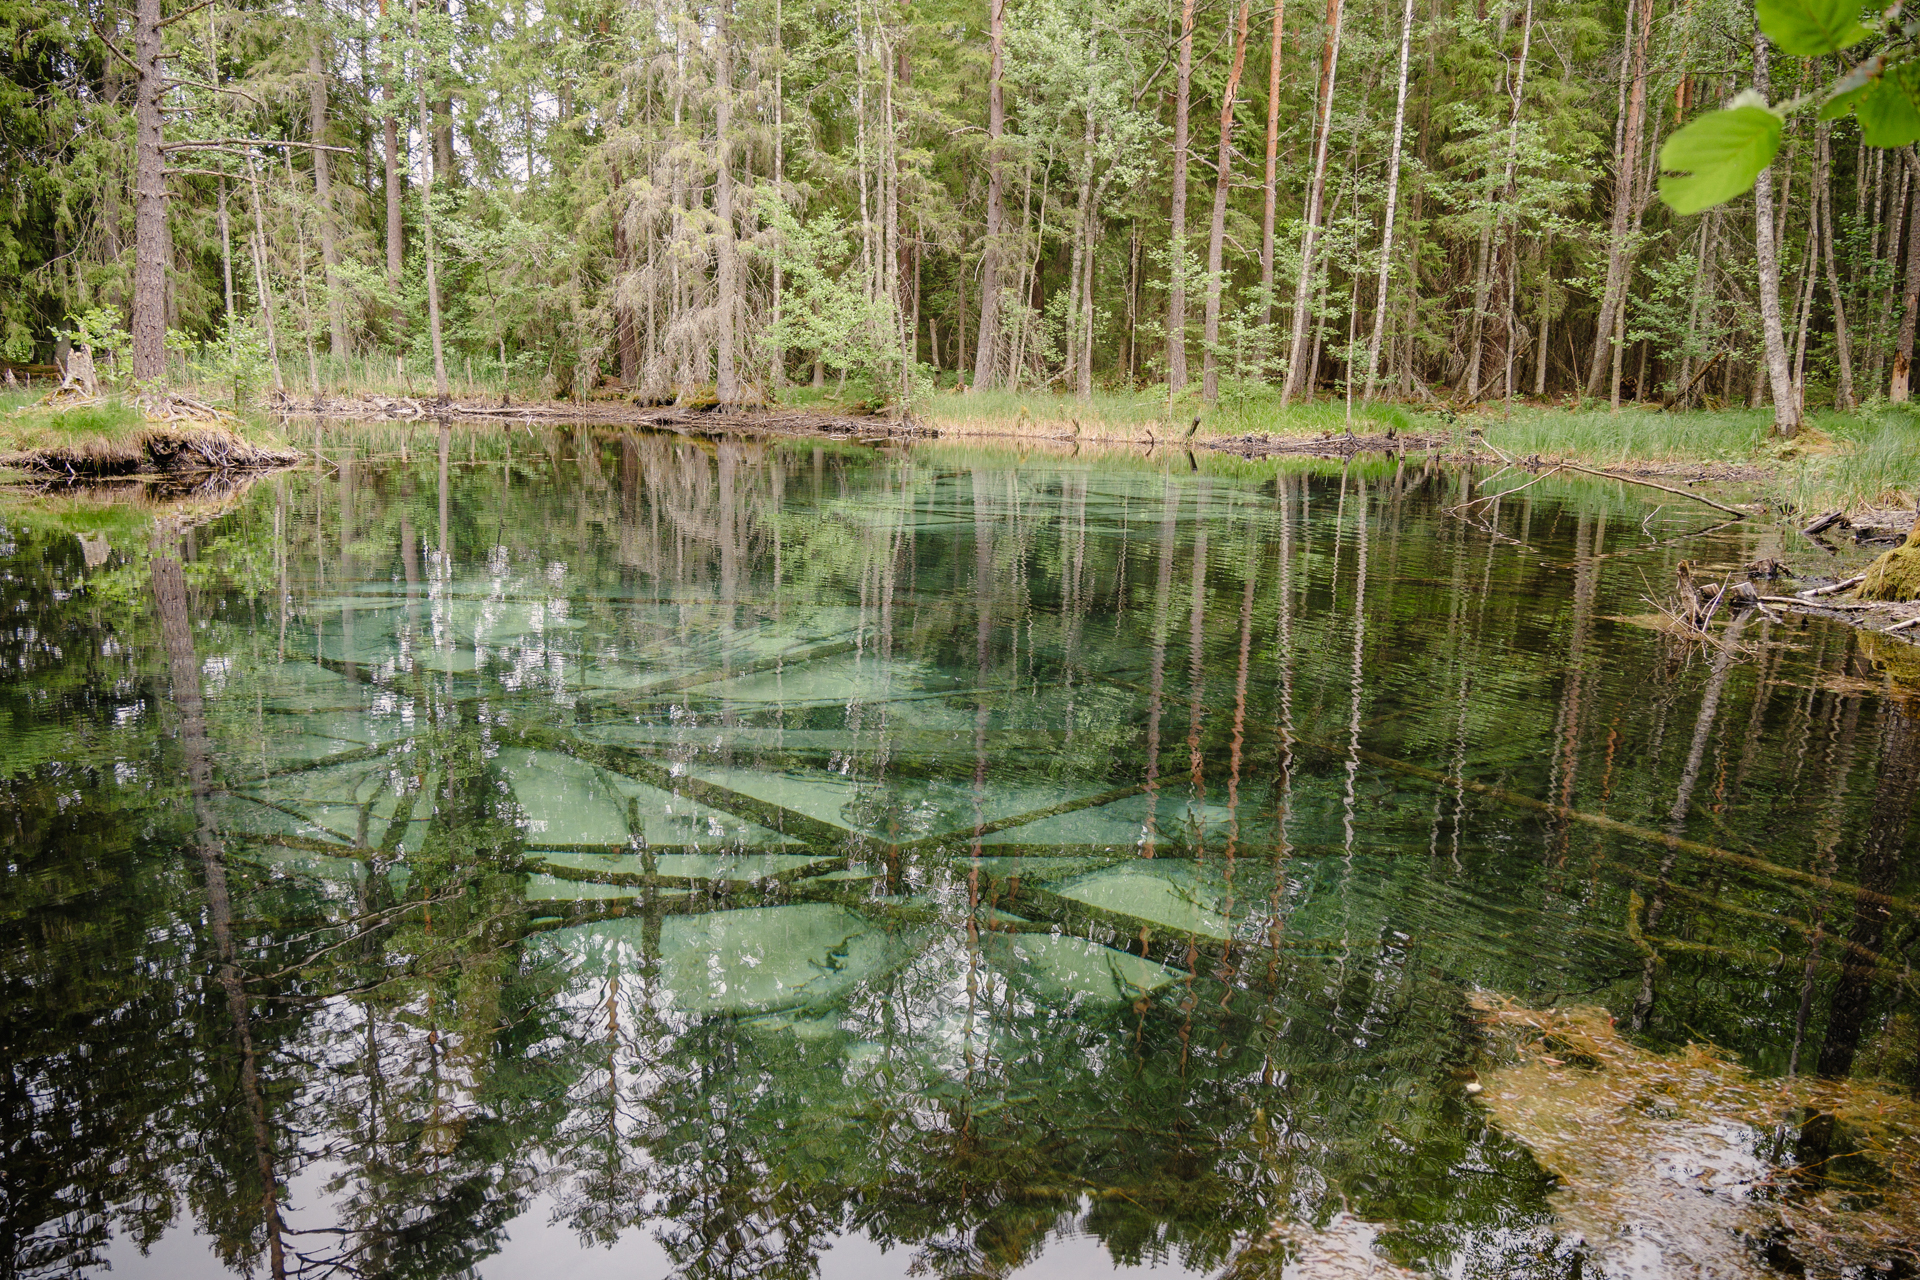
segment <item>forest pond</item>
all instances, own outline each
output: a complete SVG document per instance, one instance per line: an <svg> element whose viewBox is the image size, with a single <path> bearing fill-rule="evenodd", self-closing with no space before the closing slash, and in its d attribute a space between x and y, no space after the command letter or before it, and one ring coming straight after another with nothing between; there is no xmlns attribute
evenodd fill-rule
<svg viewBox="0 0 1920 1280"><path fill-rule="evenodd" d="M1749 615L1705 643L1671 634L1654 605L1685 558L1698 579L1791 551L1780 527L1616 484L1466 473L1414 457L1287 465L1204 457L538 430L299 427L314 465L162 506L47 494L0 505L6 680L0 684L0 826L6 842L0 1275L649 1277L1915 1275L1916 987L1920 666L1911 647L1823 621Z"/></svg>

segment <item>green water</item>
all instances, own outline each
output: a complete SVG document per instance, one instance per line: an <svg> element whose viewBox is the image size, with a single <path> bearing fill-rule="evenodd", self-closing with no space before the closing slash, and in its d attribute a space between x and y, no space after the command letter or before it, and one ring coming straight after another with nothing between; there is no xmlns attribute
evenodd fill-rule
<svg viewBox="0 0 1920 1280"><path fill-rule="evenodd" d="M1717 513L1612 485L1545 482L1456 519L1476 477L1406 459L1299 468L1172 456L1032 457L935 445L892 451L786 442L430 429L315 431L319 465L188 502L182 526L57 495L0 508L0 830L6 833L0 1275L814 1276L1348 1275L1272 1238L1277 1226L1348 1244L1358 1269L1467 1277L1792 1273L1794 1241L1718 1240L1731 1271L1691 1271L1570 1233L1549 1200L1555 1181L1467 1087L1491 1062L1471 998L1605 1005L1644 1047L1712 1041L1759 1071L1913 1080L1916 704L1851 630L1752 616L1728 647L1685 643L1645 624L1683 556L1708 574L1797 549L1763 521L1703 533Z"/></svg>

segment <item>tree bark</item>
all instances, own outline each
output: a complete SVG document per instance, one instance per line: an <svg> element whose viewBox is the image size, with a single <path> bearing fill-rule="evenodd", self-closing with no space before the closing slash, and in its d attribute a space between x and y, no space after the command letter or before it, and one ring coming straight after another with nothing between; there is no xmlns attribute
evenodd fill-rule
<svg viewBox="0 0 1920 1280"><path fill-rule="evenodd" d="M1237 92L1244 69L1250 13L1250 0L1241 0L1236 26L1233 58L1222 98L1217 159L1217 175L1209 237L1208 276L1204 324L1205 346L1203 357L1203 397L1209 403L1217 402L1219 381L1217 352L1223 286L1224 222L1231 183L1233 114Z"/></svg>
<svg viewBox="0 0 1920 1280"><path fill-rule="evenodd" d="M1263 230L1261 261L1262 314L1260 323L1265 326L1271 323L1273 303L1277 170L1284 7L1284 0L1275 0L1271 33L1264 182Z"/></svg>
<svg viewBox="0 0 1920 1280"><path fill-rule="evenodd" d="M1844 299L1840 285L1833 233L1833 205L1830 189L1832 171L1829 123L1821 122L1817 128L1818 161L1824 180L1813 184L1824 214L1821 220L1821 245L1830 297L1838 371L1838 379L1835 394L1835 408L1848 412L1855 406L1851 335L1849 330Z"/></svg>
<svg viewBox="0 0 1920 1280"><path fill-rule="evenodd" d="M1628 47L1622 67L1627 86L1620 133L1621 143L1616 156L1614 197L1608 248L1608 269L1585 392L1590 397L1598 396L1613 366L1611 346L1623 297L1628 284L1629 254L1629 223L1635 189L1641 131L1644 123L1648 49L1651 35L1653 0L1630 0ZM1637 31L1633 24L1637 7Z"/></svg>
<svg viewBox="0 0 1920 1280"><path fill-rule="evenodd" d="M382 113L385 190L386 264L389 293L397 295L402 281L404 249L402 186L399 165L398 112L392 65L383 56L381 71L383 79L382 96L385 104ZM379 0L379 15L384 20L387 15L387 0Z"/></svg>
<svg viewBox="0 0 1920 1280"><path fill-rule="evenodd" d="M161 0L138 0L135 14L134 45L137 68L135 119L135 263L131 331L131 376L136 385L163 382L165 373L167 223L161 99L165 86L162 63Z"/></svg>
<svg viewBox="0 0 1920 1280"><path fill-rule="evenodd" d="M1407 96L1411 33L1414 11L1414 0L1406 0L1403 17L1403 31L1399 55L1396 106L1389 156L1389 171L1378 272L1376 282L1375 312L1369 343L1364 399L1370 402L1375 393L1381 348L1385 325L1399 187Z"/></svg>
<svg viewBox="0 0 1920 1280"><path fill-rule="evenodd" d="M1282 386L1281 403L1284 408L1293 394L1302 388L1306 371L1301 358L1304 352L1315 269L1315 251L1323 201L1331 128L1331 102L1337 79L1337 66L1343 16L1343 0L1328 0L1325 39L1316 107L1314 160L1309 186L1299 274L1294 295L1291 339L1285 377Z"/></svg>
<svg viewBox="0 0 1920 1280"><path fill-rule="evenodd" d="M1185 269L1186 263L1186 212L1193 41L1195 21L1195 0L1182 0L1182 30L1179 48L1175 111L1169 247L1170 257L1167 336L1168 396L1182 392L1187 382Z"/></svg>
<svg viewBox="0 0 1920 1280"><path fill-rule="evenodd" d="M326 149L328 103L326 62L317 36L309 61L309 117L310 139L313 144L313 172L318 213L317 222L323 262L323 279L330 325L330 353L342 358L349 352L345 300L339 289L338 274L339 260L331 195L330 155Z"/></svg>
<svg viewBox="0 0 1920 1280"><path fill-rule="evenodd" d="M980 309L975 341L976 346L972 387L976 390L991 385L997 355L1000 240L1004 226L1003 194L1004 180L1001 144L1005 123L1003 88L1005 0L988 0L990 60L988 106L988 136L986 152L988 171L986 226L982 264Z"/></svg>
<svg viewBox="0 0 1920 1280"><path fill-rule="evenodd" d="M736 405L743 397L736 370L736 316L739 305L733 200L734 194L730 142L732 94L730 32L727 0L718 5L716 77L716 181L717 251L716 282L718 317L716 397L721 405Z"/></svg>
<svg viewBox="0 0 1920 1280"><path fill-rule="evenodd" d="M1761 169L1754 186L1756 218L1756 258L1767 371L1775 406L1774 434L1784 437L1794 436L1799 423L1781 318L1779 292L1780 276L1775 234L1772 170L1770 166ZM1764 99L1770 95L1768 64L1769 44L1757 25L1752 35L1756 89Z"/></svg>
<svg viewBox="0 0 1920 1280"><path fill-rule="evenodd" d="M1900 403L1908 401L1910 393L1910 376L1917 321L1920 317L1920 180L1914 180L1909 183L1912 205L1908 215L1908 241L1902 317L1897 336L1889 394L1889 401ZM1910 173L1920 179L1920 154L1911 145L1903 151Z"/></svg>
<svg viewBox="0 0 1920 1280"><path fill-rule="evenodd" d="M432 208L434 181L433 162L430 148L422 147L422 203L421 220L429 314L430 336L433 356L437 402L444 404L449 400L449 387L443 346L440 299L438 287ZM428 78L424 51L416 83L417 108L422 138L431 137L431 128L426 87ZM419 35L418 0L413 0L415 35Z"/></svg>

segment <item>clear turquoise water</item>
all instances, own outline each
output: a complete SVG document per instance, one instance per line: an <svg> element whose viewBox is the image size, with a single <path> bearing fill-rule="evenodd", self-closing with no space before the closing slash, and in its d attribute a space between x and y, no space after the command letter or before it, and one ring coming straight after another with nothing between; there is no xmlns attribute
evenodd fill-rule
<svg viewBox="0 0 1920 1280"><path fill-rule="evenodd" d="M1269 1234L1292 1223L1379 1265L1444 1276L1597 1275L1619 1261L1555 1217L1552 1176L1464 1088L1490 1052L1468 1004L1475 992L1608 1008L1651 1048L1708 1038L1760 1070L1904 1076L1902 963L1914 942L1913 705L1879 650L1829 623L1751 619L1724 651L1646 625L1680 558L1719 574L1786 546L1761 522L1688 537L1715 522L1606 484L1538 483L1468 523L1446 513L1474 478L1406 459L1307 469L1152 456L1040 457L940 446L878 451L786 441L353 429L316 435L324 462L197 505L184 526L51 498L0 509L6 636L0 828L7 831L4 1224L16 1274L614 1275L773 1276L1256 1274L1335 1274ZM1765 1265L1752 1242L1725 1240L1726 1265Z"/></svg>

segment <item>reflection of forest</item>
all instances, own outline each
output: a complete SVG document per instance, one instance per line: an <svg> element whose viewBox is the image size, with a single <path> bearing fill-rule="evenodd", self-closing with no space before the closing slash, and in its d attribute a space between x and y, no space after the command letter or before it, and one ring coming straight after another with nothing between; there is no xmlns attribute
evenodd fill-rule
<svg viewBox="0 0 1920 1280"><path fill-rule="evenodd" d="M316 434L327 468L257 486L212 524L72 537L69 516L7 519L4 820L12 840L5 922L4 1276L74 1275L187 1219L228 1266L280 1275L461 1274L537 1194L589 1242L644 1228L689 1276L806 1275L834 1237L859 1231L944 1275L1004 1275L1066 1231L1095 1234L1115 1257L1253 1274L1273 1262L1271 1226L1347 1213L1394 1228L1378 1247L1406 1265L1473 1275L1569 1275L1579 1252L1556 1238L1540 1167L1484 1123L1459 1087L1481 1049L1469 994L1604 1003L1655 1046L1709 1037L1761 1069L1920 1082L1904 969L1915 941L1911 819L1920 764L1910 700L1842 630L1752 619L1718 649L1688 650L1631 621L1676 558L1742 564L1764 532L1653 546L1636 499L1542 482L1470 527L1440 514L1464 481L1402 460L1310 473L1061 461L662 437L394 432ZM1828 1159L1849 1134L1812 1123L1800 1145Z"/></svg>

